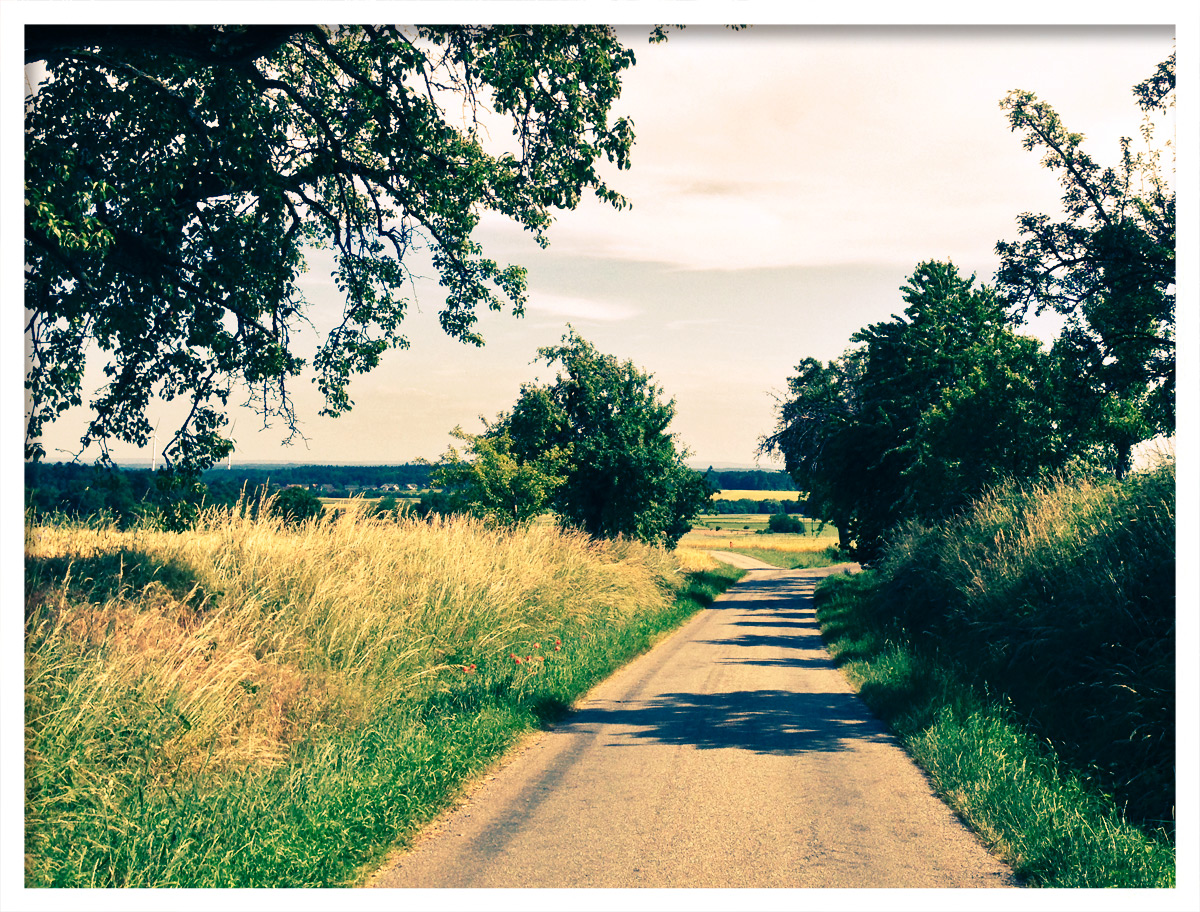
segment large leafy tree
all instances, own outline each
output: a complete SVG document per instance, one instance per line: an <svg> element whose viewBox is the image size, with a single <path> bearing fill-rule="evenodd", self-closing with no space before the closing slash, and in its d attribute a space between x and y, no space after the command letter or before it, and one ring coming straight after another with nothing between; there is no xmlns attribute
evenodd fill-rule
<svg viewBox="0 0 1200 912"><path fill-rule="evenodd" d="M863 465L855 454L845 452L850 440L850 430L859 411L858 383L865 360L863 348L847 350L840 359L824 364L817 359L806 358L797 365L795 375L789 378L787 396L778 402L779 417L776 432L762 441L759 453L782 455L788 472L799 490L807 493L807 510L810 515L829 520L839 530L840 546L848 550L853 540L853 510Z"/></svg>
<svg viewBox="0 0 1200 912"><path fill-rule="evenodd" d="M810 491L810 509L839 526L845 545L852 541L858 554L867 560L877 556L890 528L908 518L938 519L960 508L988 486L1008 477L1027 477L1060 462L1063 455L1046 392L1050 361L1036 340L1014 334L995 290L960 275L953 263L922 263L901 290L907 306L902 316L866 327L851 338L859 346L828 365L806 358L789 383L791 397L781 403L777 432L763 440L762 451L782 455L799 488Z"/></svg>
<svg viewBox="0 0 1200 912"><path fill-rule="evenodd" d="M540 348L537 356L549 366L561 366L555 382L546 385L526 384L512 410L499 416L478 438L470 438L473 459L450 452L439 467L439 478L461 480L458 495L466 497L473 512L490 512L492 504L516 504L511 515L526 515L549 506L564 524L581 529L596 538L628 537L673 548L712 493L703 475L685 465L686 451L679 449L668 427L674 415L674 401L662 399L662 391L632 363L604 354L571 330L559 345Z"/></svg>
<svg viewBox="0 0 1200 912"><path fill-rule="evenodd" d="M417 253L426 251L447 294L440 324L453 337L478 345L477 308L523 310L526 273L486 258L471 236L484 210L510 216L543 243L554 210L574 207L586 191L619 207L625 204L596 171L601 159L627 168L632 124L608 116L633 55L608 27L176 26L122 27L30 26L26 33L26 62L44 62L45 75L26 97L26 156L27 458L39 458L44 425L83 399L82 376L88 352L100 351L107 380L90 406L94 416L80 444L118 439L144 446L151 433L145 408L153 395L190 401L190 410L163 453L176 467L195 471L228 453L224 410L231 396L244 394L263 416L296 431L289 385L305 366L291 339L307 311L297 285L308 247L332 247L345 309L312 358L327 415L351 408L346 386L353 374L372 369L387 349L407 344L400 330ZM512 138L490 152L483 120L491 110L511 123Z"/></svg>
<svg viewBox="0 0 1200 912"><path fill-rule="evenodd" d="M1159 152L1153 148L1154 115L1168 112L1174 102L1175 60L1174 54L1133 91L1147 118L1143 133L1148 149L1135 155L1129 138L1122 139L1120 164L1102 168L1082 149L1083 135L1069 132L1051 106L1026 91L1013 91L1001 102L1013 130L1023 132L1025 148L1044 151L1044 165L1060 174L1064 218L1028 213L1019 217L1020 240L996 245L1002 261L996 284L1015 315L1053 310L1068 318L1055 352L1059 376L1059 420L1078 445L1105 452L1118 476L1129 470L1132 447L1141 440L1173 431L1175 411L1174 283L1175 279L1175 194Z"/></svg>

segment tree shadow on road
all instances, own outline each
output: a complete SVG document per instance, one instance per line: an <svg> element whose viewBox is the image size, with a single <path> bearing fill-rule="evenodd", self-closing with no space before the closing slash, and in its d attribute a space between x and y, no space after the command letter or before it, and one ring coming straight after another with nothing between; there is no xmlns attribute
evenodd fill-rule
<svg viewBox="0 0 1200 912"><path fill-rule="evenodd" d="M584 709L570 717L564 728L585 730L593 726L616 725L630 730L619 735L613 746L635 743L625 739L648 739L667 744L689 745L702 749L737 748L761 754L791 755L816 751L840 751L855 743L892 741L882 726L858 698L850 693L800 693L778 690L753 690L706 695L690 693L666 694L654 701L629 707L597 707Z"/></svg>
<svg viewBox="0 0 1200 912"><path fill-rule="evenodd" d="M796 650L795 654L776 655L764 658L764 652L750 653L746 656L716 661L721 665L751 665L805 669L835 669L832 659L825 650L824 640L816 633L796 634L744 633L738 636L717 640L704 640L699 643L765 649L777 654L781 650Z"/></svg>
<svg viewBox="0 0 1200 912"><path fill-rule="evenodd" d="M785 651L784 655L768 658L749 658L755 653L745 653L740 657L726 660L719 663L727 665L746 664L751 665L816 669L835 667L819 631L814 611L782 611L774 609L762 612L763 602L745 604L747 608L759 608L745 619L728 622L726 628L741 628L735 635L716 640L699 641L706 644Z"/></svg>
<svg viewBox="0 0 1200 912"><path fill-rule="evenodd" d="M764 688L716 693L668 693L643 702L588 706L569 717L564 724L568 730L602 732L614 746L628 746L647 740L706 749L733 748L764 754L791 755L817 751L842 751L865 742L892 743L890 735L862 701L851 692L819 692ZM790 575L764 571L760 576L750 575L739 583L734 593L714 602L709 609L743 612L722 622L720 639L696 641L700 644L725 646L719 664L739 664L833 671L835 666L822 640L810 597L825 575Z"/></svg>
<svg viewBox="0 0 1200 912"><path fill-rule="evenodd" d="M771 574L765 574L761 577L747 577L738 582L737 587L724 597L713 602L709 607L715 610L747 610L764 609L768 607L768 602L776 599L801 598L810 598L824 578L802 577L782 577ZM768 592L772 598L765 601L760 593Z"/></svg>

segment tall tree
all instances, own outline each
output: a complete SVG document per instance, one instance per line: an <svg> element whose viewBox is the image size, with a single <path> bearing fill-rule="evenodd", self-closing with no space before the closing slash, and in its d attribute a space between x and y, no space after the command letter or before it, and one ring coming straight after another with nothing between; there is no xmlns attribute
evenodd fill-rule
<svg viewBox="0 0 1200 912"><path fill-rule="evenodd" d="M857 471L863 467L861 461L844 453L853 421L859 412L858 384L865 361L865 349L850 349L839 359L823 365L818 359L806 358L797 365L795 375L788 379L788 397L778 402L779 416L776 433L763 439L760 444L760 455L783 455L786 469L800 491L807 492L807 513L831 521L839 531L840 547L848 550L855 536L853 504L857 487L861 482Z"/></svg>
<svg viewBox="0 0 1200 912"><path fill-rule="evenodd" d="M1174 284L1175 280L1175 193L1158 150L1153 148L1154 115L1169 112L1175 101L1175 57L1173 53L1149 79L1133 88L1137 103L1147 115L1142 133L1149 149L1135 155L1129 138L1122 139L1120 165L1103 169L1082 149L1083 135L1068 131L1052 108L1027 91L1013 91L1001 102L1013 130L1022 132L1027 150L1044 149L1044 165L1060 174L1065 218L1056 221L1044 214L1023 213L1019 220L1021 240L996 245L1002 262L997 277L998 288L1016 315L1053 310L1068 318L1055 352L1065 397L1060 398L1059 420L1081 444L1105 449L1118 476L1129 470L1133 445L1144 439L1173 431L1175 418Z"/></svg>
<svg viewBox="0 0 1200 912"><path fill-rule="evenodd" d="M633 136L629 120L608 118L624 71L635 60L609 27L179 26L109 27L29 26L25 60L45 62L45 75L26 97L26 296L29 360L26 455L38 459L44 425L83 398L82 375L89 348L103 352L107 382L91 405L94 416L80 444L117 439L144 446L151 433L145 410L152 396L183 397L192 407L163 454L184 470L203 468L229 451L223 409L239 389L267 420L276 419L297 433L289 385L305 364L291 341L307 310L297 284L309 247L332 247L345 311L315 353L312 364L330 416L350 409L350 376L374 368L385 350L407 344L400 330L416 252L427 251L447 295L439 320L449 336L480 345L476 309L524 309L525 272L488 259L471 236L485 210L511 217L543 243L555 209L573 208L587 191L620 208L626 203L596 171L601 158L627 168ZM490 109L511 122L513 139L492 152L485 148L484 113Z"/></svg>
<svg viewBox="0 0 1200 912"><path fill-rule="evenodd" d="M442 477L468 480L459 490L486 511L488 503L508 500L532 506L527 491L505 480L534 477L533 494L545 497L562 522L598 538L628 537L672 548L689 527L712 493L703 475L683 464L687 454L667 430L674 415L674 400L662 400L662 389L632 363L602 353L572 330L559 345L539 349L539 359L561 368L555 381L549 385L526 384L512 410L499 416L473 444L475 458L468 462L452 451L439 467ZM488 461L492 449L502 453L502 460ZM556 480L552 485L540 482L548 475ZM493 498L489 491L507 491ZM486 478L480 485L473 475Z"/></svg>
<svg viewBox="0 0 1200 912"><path fill-rule="evenodd" d="M1036 340L1014 334L994 290L962 276L951 263L926 262L920 265L901 290L907 306L903 316L868 326L851 337L859 346L827 366L806 358L789 384L792 397L781 404L777 433L763 440L762 451L779 453L801 489L810 491L810 510L837 525L843 536L865 560L877 557L890 528L907 518L938 519L960 508L988 486L1008 477L1026 477L1059 463L1063 456L1046 395L1049 360Z"/></svg>

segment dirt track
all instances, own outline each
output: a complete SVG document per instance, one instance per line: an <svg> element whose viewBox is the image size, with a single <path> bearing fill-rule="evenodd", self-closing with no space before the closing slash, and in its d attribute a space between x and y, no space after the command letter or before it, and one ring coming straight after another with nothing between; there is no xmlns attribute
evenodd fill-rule
<svg viewBox="0 0 1200 912"><path fill-rule="evenodd" d="M523 750L457 810L446 815L412 851L393 859L369 884L381 887L992 887L1015 885L1010 874L932 793L925 778L850 689L828 656L817 630L811 595L819 578L844 568L795 571L757 569L660 646L596 688L573 716Z"/></svg>

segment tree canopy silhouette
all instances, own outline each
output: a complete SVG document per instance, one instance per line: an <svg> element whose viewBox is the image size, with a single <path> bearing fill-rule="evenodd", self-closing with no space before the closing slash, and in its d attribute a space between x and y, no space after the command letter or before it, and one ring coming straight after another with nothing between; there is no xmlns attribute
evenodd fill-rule
<svg viewBox="0 0 1200 912"><path fill-rule="evenodd" d="M26 294L28 347L26 457L42 457L42 429L69 407L82 404L84 363L98 354L106 371L81 446L118 440L144 446L152 433L145 411L153 396L188 401L191 407L163 453L175 468L193 472L223 457L232 445L222 431L230 396L243 395L265 417L298 434L289 385L307 364L292 341L308 310L297 283L311 248L332 248L344 309L311 358L327 415L351 409L347 386L353 375L374 368L386 350L408 344L401 332L416 255L428 255L447 296L439 315L444 332L469 344L483 344L475 325L478 308L524 310L525 270L489 259L471 236L484 211L511 217L544 245L554 210L573 208L586 191L619 208L626 203L596 171L602 159L627 168L634 134L628 119L609 120L623 71L635 62L610 27L172 26L29 26L25 60L45 64L26 97ZM512 138L489 136L496 114L511 126Z"/></svg>

